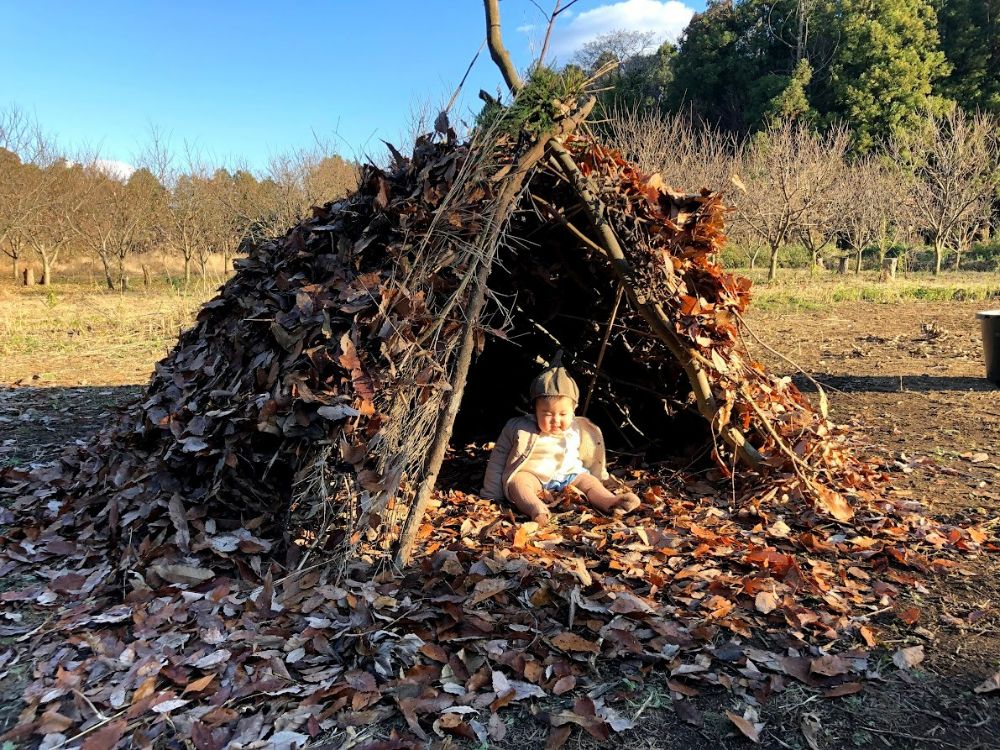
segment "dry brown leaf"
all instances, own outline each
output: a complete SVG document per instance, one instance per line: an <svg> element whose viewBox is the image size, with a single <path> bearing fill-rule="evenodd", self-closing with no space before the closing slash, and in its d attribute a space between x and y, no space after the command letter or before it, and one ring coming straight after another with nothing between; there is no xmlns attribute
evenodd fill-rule
<svg viewBox="0 0 1000 750"><path fill-rule="evenodd" d="M763 724L757 724L731 711L727 710L726 715L735 726L749 739L755 743L759 743L759 733L761 728L763 728Z"/></svg>
<svg viewBox="0 0 1000 750"><path fill-rule="evenodd" d="M1000 691L1000 672L994 673L994 675L975 687L973 692L982 694Z"/></svg>
<svg viewBox="0 0 1000 750"><path fill-rule="evenodd" d="M925 657L923 645L918 645L897 650L893 656L893 662L899 669L910 669L921 663Z"/></svg>
<svg viewBox="0 0 1000 750"><path fill-rule="evenodd" d="M757 611L766 614L770 613L780 605L780 600L773 592L761 591L755 596L755 607Z"/></svg>
<svg viewBox="0 0 1000 750"><path fill-rule="evenodd" d="M576 652L586 652L596 654L600 652L600 646L596 643L588 640L574 633L567 631L563 631L550 640L555 646L565 651Z"/></svg>

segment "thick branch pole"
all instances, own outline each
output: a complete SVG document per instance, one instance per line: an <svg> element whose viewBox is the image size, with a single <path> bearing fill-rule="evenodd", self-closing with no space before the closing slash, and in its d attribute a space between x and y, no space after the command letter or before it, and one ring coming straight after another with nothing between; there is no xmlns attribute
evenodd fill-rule
<svg viewBox="0 0 1000 750"><path fill-rule="evenodd" d="M486 15L487 31L487 40L491 57L500 70L507 85L511 92L515 94L521 89L523 85L519 75L511 60L510 56L503 43L501 29L499 6L498 0L484 0L484 7Z"/></svg>
<svg viewBox="0 0 1000 750"><path fill-rule="evenodd" d="M630 266L612 227L604 216L603 204L591 189L585 176L581 173L572 156L560 143L552 142L552 148L557 160L583 202L593 227L607 251L613 271L624 288L630 303L648 323L651 329L668 348L682 366L692 387L699 410L711 425L718 427L723 438L750 467L757 468L764 459L738 429L731 425L716 425L719 409L706 373L699 362L700 354L685 347L673 330L666 315L659 306L639 299L637 292L628 280Z"/></svg>
<svg viewBox="0 0 1000 750"><path fill-rule="evenodd" d="M573 117L563 120L554 132L539 139L518 161L516 167L505 179L504 187L498 199L489 230L482 235L479 248L484 251L476 273L475 287L466 314L466 323L452 380L449 401L439 419L425 465L423 477L402 529L395 561L401 567L409 564L414 543L436 483L462 399L475 344L475 336L486 299L487 283L501 235L511 208L521 189L527 176L544 155L548 144L558 142L554 139L571 132L588 116L596 101L592 97Z"/></svg>

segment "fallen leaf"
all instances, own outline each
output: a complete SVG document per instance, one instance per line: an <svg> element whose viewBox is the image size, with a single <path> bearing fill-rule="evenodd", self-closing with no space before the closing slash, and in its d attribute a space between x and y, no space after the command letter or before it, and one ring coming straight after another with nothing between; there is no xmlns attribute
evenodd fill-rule
<svg viewBox="0 0 1000 750"><path fill-rule="evenodd" d="M832 698L859 693L863 690L863 685L859 682L850 682L824 690L823 694L825 698Z"/></svg>
<svg viewBox="0 0 1000 750"><path fill-rule="evenodd" d="M190 693L196 693L204 691L212 682L216 678L216 674L209 674L195 680L184 687L182 694Z"/></svg>
<svg viewBox="0 0 1000 750"><path fill-rule="evenodd" d="M572 731L572 725L566 724L558 727L553 727L548 736L545 746L545 750L559 750L567 741Z"/></svg>
<svg viewBox="0 0 1000 750"><path fill-rule="evenodd" d="M749 739L755 743L759 743L759 732L764 724L757 724L731 711L727 710L725 713L732 723Z"/></svg>
<svg viewBox="0 0 1000 750"><path fill-rule="evenodd" d="M766 591L760 591L755 598L755 608L760 612L764 614L768 614L778 607L780 603L779 599L774 593Z"/></svg>
<svg viewBox="0 0 1000 750"><path fill-rule="evenodd" d="M810 712L802 715L800 726L801 731L808 745L811 750L821 750L819 742L819 737L822 730L822 725L819 716L815 713Z"/></svg>
<svg viewBox="0 0 1000 750"><path fill-rule="evenodd" d="M925 656L923 645L919 645L911 647L898 649L893 656L893 662L899 669L910 669L923 661Z"/></svg>
<svg viewBox="0 0 1000 750"><path fill-rule="evenodd" d="M112 750L124 736L127 725L126 719L117 719L95 731L84 740L82 745L81 750Z"/></svg>
<svg viewBox="0 0 1000 750"><path fill-rule="evenodd" d="M586 652L596 654L600 652L600 645L568 631L563 631L550 640L555 646L565 651L576 652Z"/></svg>
<svg viewBox="0 0 1000 750"><path fill-rule="evenodd" d="M508 589L513 584L510 580L503 578L489 578L478 581L474 588L472 597L467 602L468 606L472 606L495 596Z"/></svg>
<svg viewBox="0 0 1000 750"><path fill-rule="evenodd" d="M845 659L838 655L826 655L813 659L810 663L810 671L819 674L826 676L836 676L844 674L850 671L851 667L850 663Z"/></svg>
<svg viewBox="0 0 1000 750"><path fill-rule="evenodd" d="M997 672L991 677L987 679L982 683L974 688L974 692L980 694L1000 691L1000 672Z"/></svg>

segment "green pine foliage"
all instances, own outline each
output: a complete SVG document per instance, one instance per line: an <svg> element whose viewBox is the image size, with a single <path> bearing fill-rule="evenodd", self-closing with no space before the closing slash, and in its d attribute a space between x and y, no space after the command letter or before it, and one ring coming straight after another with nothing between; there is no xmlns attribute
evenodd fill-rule
<svg viewBox="0 0 1000 750"><path fill-rule="evenodd" d="M926 0L830 0L821 6L817 15L824 29L835 31L839 39L824 85L815 92L818 106L828 120L838 119L847 122L854 132L857 150L866 150L898 131L915 127L929 115L945 111L947 101L934 93L934 85L951 70L939 43L935 8Z"/></svg>
<svg viewBox="0 0 1000 750"><path fill-rule="evenodd" d="M942 48L952 69L939 85L940 93L954 100L969 113L978 109L1000 114L1000 0L938 0L938 27Z"/></svg>
<svg viewBox="0 0 1000 750"><path fill-rule="evenodd" d="M497 128L515 138L524 132L535 137L550 130L558 119L578 100L585 88L586 76L583 70L575 66L568 66L564 71L559 72L545 66L534 69L522 89L511 104L505 107L494 101L489 101L477 117L476 127Z"/></svg>

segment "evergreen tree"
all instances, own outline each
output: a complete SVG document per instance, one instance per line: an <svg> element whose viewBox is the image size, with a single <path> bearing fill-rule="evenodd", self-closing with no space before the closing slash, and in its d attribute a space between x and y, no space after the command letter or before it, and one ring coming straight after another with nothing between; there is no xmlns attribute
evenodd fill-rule
<svg viewBox="0 0 1000 750"><path fill-rule="evenodd" d="M940 82L939 93L955 100L967 111L982 110L1000 114L1000 0L938 0L938 26L942 49L952 69L949 75Z"/></svg>
<svg viewBox="0 0 1000 750"><path fill-rule="evenodd" d="M797 16L803 0L723 0L710 3L703 13L696 14L682 36L674 67L674 74L668 101L674 110L689 109L697 116L730 131L745 132L759 129L775 115L802 117L811 114L807 88L813 71L807 61L797 56L800 48Z"/></svg>
<svg viewBox="0 0 1000 750"><path fill-rule="evenodd" d="M863 150L901 130L916 127L929 114L942 113L946 107L946 101L933 93L934 83L950 71L939 44L936 13L929 0L827 0L819 9L822 18L821 27L838 40L825 75L813 89L815 106L828 120L841 119L847 122L855 135L855 148Z"/></svg>

